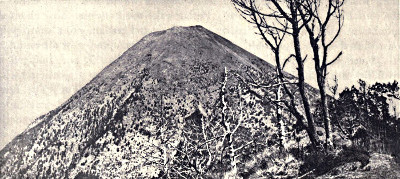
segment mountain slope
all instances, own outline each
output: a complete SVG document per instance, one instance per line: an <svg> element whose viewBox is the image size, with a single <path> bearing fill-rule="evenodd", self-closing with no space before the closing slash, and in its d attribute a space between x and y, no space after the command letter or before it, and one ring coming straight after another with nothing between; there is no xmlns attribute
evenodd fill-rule
<svg viewBox="0 0 400 179"><path fill-rule="evenodd" d="M161 136L168 135L172 142L168 144L176 148L179 144L179 138L184 127L181 123L202 106L207 113L214 108L219 97L225 67L230 73L239 75L247 79L259 79L267 82L272 80L275 74L273 66L253 55L216 34L200 26L176 27L163 31L155 32L146 36L125 52L117 59L104 69L91 81L58 108L40 117L27 129L19 135L0 152L0 177L5 178L33 178L39 176L43 178L72 178L79 177L83 173L89 173L108 178L113 178L117 176L124 178L149 177L156 177L161 175L165 155L175 155L176 151L164 150ZM174 129L168 125L160 126L158 122L165 118L169 120ZM231 86L238 85L238 80L232 79ZM151 162L148 156L152 156Z"/></svg>

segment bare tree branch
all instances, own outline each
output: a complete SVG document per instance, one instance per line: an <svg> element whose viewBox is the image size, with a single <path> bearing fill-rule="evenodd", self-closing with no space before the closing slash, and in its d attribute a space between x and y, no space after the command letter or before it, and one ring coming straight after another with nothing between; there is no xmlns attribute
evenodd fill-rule
<svg viewBox="0 0 400 179"><path fill-rule="evenodd" d="M332 61L326 64L326 66L328 66L332 64L339 59L342 54L343 54L342 51L341 51Z"/></svg>

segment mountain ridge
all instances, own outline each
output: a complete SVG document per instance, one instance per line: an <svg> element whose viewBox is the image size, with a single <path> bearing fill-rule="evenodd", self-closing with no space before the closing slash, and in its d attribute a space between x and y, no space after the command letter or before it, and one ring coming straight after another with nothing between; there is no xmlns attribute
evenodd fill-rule
<svg viewBox="0 0 400 179"><path fill-rule="evenodd" d="M120 155L123 159L128 152L131 161L135 157L145 160L133 152L147 147L150 151L157 151L150 144L142 141L143 136L148 136L155 141L159 140L153 131L158 126L154 124L160 116L171 119L179 126L181 120L198 110L198 105L202 105L208 111L215 107L223 77L226 70L234 74L239 74L245 79L257 79L263 81L272 81L275 75L275 70L272 65L265 61L237 46L228 40L200 26L175 27L162 31L153 32L145 36L109 65L59 107L40 117L27 129L16 137L0 151L0 176L9 177L15 176L22 177L65 177L73 178L81 172L91 172L111 177L128 175L126 170L134 170L137 178L143 175L158 175L158 172L150 174L137 168L149 167L150 171L160 171L159 167L140 163L126 164L129 169L118 169L98 171L90 168L100 165L105 167L110 164L119 166L119 162L107 155ZM239 81L232 77L230 84L233 88ZM144 146L138 148L132 147L133 143ZM180 134L179 129L174 136ZM109 151L115 149L114 154ZM294 77L288 74L289 79Z"/></svg>

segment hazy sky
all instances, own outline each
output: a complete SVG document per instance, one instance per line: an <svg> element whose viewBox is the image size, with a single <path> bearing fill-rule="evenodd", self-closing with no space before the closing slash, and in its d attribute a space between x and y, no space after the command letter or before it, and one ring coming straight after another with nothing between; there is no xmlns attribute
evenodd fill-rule
<svg viewBox="0 0 400 179"><path fill-rule="evenodd" d="M162 30L175 26L201 25L262 58L272 63L269 51L258 36L254 34L255 29L241 18L232 5L229 0L175 0L167 1L153 0L147 1L139 0L130 3L105 1L101 2L86 1L60 2L43 1L18 3L14 2L0 2L0 148L21 132L37 117L57 107L88 82L99 72L145 35L153 31ZM332 66L329 79L338 74L340 88L354 84L361 78L371 83L378 81L383 82L391 81L400 79L399 40L399 0L347 0L345 6L345 25L334 50L343 50L344 54L340 60ZM308 70L307 75L307 81L314 85L313 70Z"/></svg>

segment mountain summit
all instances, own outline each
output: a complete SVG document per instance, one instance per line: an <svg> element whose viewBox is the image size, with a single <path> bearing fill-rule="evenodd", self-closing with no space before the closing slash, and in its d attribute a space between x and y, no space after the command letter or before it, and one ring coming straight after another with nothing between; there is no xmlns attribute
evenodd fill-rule
<svg viewBox="0 0 400 179"><path fill-rule="evenodd" d="M217 108L225 73L227 72L241 76L245 79L261 79L265 81L272 80L275 74L275 70L273 66L232 43L224 38L200 26L174 27L167 30L150 33L126 51L117 59L105 68L93 79L69 99L59 107L36 119L23 133L19 135L0 151L0 178L77 178L91 176L114 178L160 177L166 173L165 169L171 156L178 155L179 147L182 143L181 135L188 129L188 121L192 119L193 123L211 114L212 109ZM230 90L241 80L227 79L233 82L226 87ZM168 145L162 141L169 140Z"/></svg>

